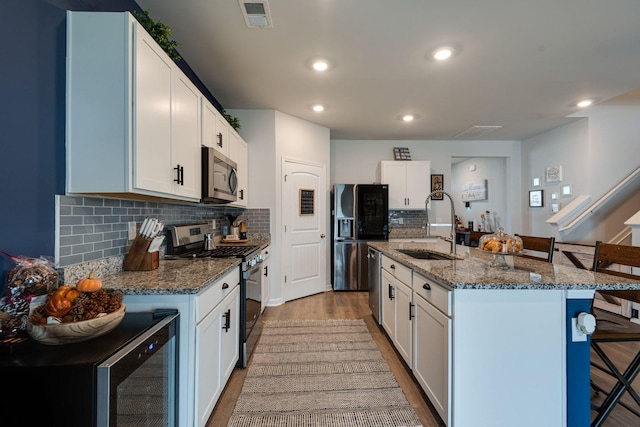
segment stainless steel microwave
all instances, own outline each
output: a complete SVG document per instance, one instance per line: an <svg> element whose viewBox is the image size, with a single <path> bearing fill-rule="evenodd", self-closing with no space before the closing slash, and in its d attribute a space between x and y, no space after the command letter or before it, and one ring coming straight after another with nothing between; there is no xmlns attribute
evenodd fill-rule
<svg viewBox="0 0 640 427"><path fill-rule="evenodd" d="M202 147L202 202L207 203L228 203L235 202L237 198L238 179L237 174L237 164L233 161L218 151L210 147Z"/></svg>

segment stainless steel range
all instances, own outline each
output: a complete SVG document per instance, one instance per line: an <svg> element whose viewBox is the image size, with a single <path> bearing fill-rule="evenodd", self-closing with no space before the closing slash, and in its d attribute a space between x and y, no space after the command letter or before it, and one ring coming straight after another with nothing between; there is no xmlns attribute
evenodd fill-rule
<svg viewBox="0 0 640 427"><path fill-rule="evenodd" d="M254 348L262 329L259 321L261 313L261 304L260 299L262 294L261 265L263 258L260 246L244 244L234 245L227 244L219 245L211 249L206 249L207 234L211 235L213 231L210 224L203 223L167 227L167 248L165 259L203 258L203 257L226 258L236 257L242 259L240 283L240 319L246 319L240 322L240 355L237 367L244 368Z"/></svg>

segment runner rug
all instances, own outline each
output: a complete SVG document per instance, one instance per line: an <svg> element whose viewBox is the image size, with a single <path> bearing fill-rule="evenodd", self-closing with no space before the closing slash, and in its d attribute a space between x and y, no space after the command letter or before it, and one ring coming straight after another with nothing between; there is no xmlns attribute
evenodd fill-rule
<svg viewBox="0 0 640 427"><path fill-rule="evenodd" d="M420 421L404 395L366 326L364 320L331 320L327 321L274 321L265 323L260 340L256 348L240 395L228 426L233 427L291 427L332 426L341 427L378 426L383 427L420 426Z"/></svg>

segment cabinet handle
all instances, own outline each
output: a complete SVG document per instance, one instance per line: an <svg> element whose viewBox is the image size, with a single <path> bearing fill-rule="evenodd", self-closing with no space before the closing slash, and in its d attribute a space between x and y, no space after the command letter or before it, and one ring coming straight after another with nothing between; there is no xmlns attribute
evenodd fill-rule
<svg viewBox="0 0 640 427"><path fill-rule="evenodd" d="M409 320L411 320L416 316L413 314L413 310L414 304L413 305L410 301L409 304Z"/></svg>
<svg viewBox="0 0 640 427"><path fill-rule="evenodd" d="M264 276L267 277L268 277L268 266L265 266L264 269Z"/></svg>
<svg viewBox="0 0 640 427"><path fill-rule="evenodd" d="M229 288L229 284L225 282L222 285L222 289L227 289Z"/></svg>
<svg viewBox="0 0 640 427"><path fill-rule="evenodd" d="M221 149L223 146L223 137L222 133L218 133L217 136L218 140L217 144Z"/></svg>
<svg viewBox="0 0 640 427"><path fill-rule="evenodd" d="M244 200L244 191L242 188L240 191L240 200Z"/></svg>
<svg viewBox="0 0 640 427"><path fill-rule="evenodd" d="M431 290L431 286L427 283L424 283L423 285L423 289L427 290Z"/></svg>
<svg viewBox="0 0 640 427"><path fill-rule="evenodd" d="M389 282L388 287L388 296L390 300L393 300L394 298L393 292L393 288L391 284Z"/></svg>
<svg viewBox="0 0 640 427"><path fill-rule="evenodd" d="M396 269L395 264L391 264L390 267L391 269L395 269L395 267Z"/></svg>
<svg viewBox="0 0 640 427"><path fill-rule="evenodd" d="M231 309L228 309L223 315L224 318L225 316L225 322L223 328L226 331L224 332L228 332L230 328L230 323Z"/></svg>
<svg viewBox="0 0 640 427"><path fill-rule="evenodd" d="M184 185L184 167L178 164L177 167L176 167L172 169L176 171L177 178L173 181L176 182L181 185Z"/></svg>

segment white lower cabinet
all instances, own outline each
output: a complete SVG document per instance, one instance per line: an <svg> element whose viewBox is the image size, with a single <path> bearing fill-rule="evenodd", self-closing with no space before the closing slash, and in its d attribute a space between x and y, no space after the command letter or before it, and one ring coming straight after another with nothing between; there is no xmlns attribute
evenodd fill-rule
<svg viewBox="0 0 640 427"><path fill-rule="evenodd" d="M239 332L238 328L239 308L239 287L235 287L231 293L196 326L196 370L198 426L205 426L229 377L238 359L239 351Z"/></svg>
<svg viewBox="0 0 640 427"><path fill-rule="evenodd" d="M412 303L411 278L411 270L404 266L388 258L382 256L381 290L383 298L382 305L382 323L383 327L393 342L396 348L403 358L409 367L412 367L412 339L413 322L412 317L413 310Z"/></svg>
<svg viewBox="0 0 640 427"><path fill-rule="evenodd" d="M451 408L449 403L451 399L452 369L452 322L453 292L413 271L409 268L383 255L381 271L382 313L381 324L398 352L412 370L414 376L447 426L451 424Z"/></svg>
<svg viewBox="0 0 640 427"><path fill-rule="evenodd" d="M395 285L396 279L389 273L383 269L381 273L381 277L382 285L381 283L382 301L382 317L381 324L389 337L393 340L395 336L395 290Z"/></svg>
<svg viewBox="0 0 640 427"><path fill-rule="evenodd" d="M449 386L451 382L451 359L450 355L451 345L451 318L446 316L418 294L414 294L415 313L414 328L414 356L413 374L423 389L438 413L447 425L450 425L449 396Z"/></svg>
<svg viewBox="0 0 640 427"><path fill-rule="evenodd" d="M127 312L152 311L156 309L169 308L176 309L180 312L179 333L179 357L178 388L179 426L205 426L238 360L240 332L239 333L240 275L239 267L235 267L198 294L179 294L125 295L124 301Z"/></svg>
<svg viewBox="0 0 640 427"><path fill-rule="evenodd" d="M413 333L413 313L412 292L410 287L399 281L396 288L396 330L394 342L398 351L404 359L409 367L413 367Z"/></svg>

